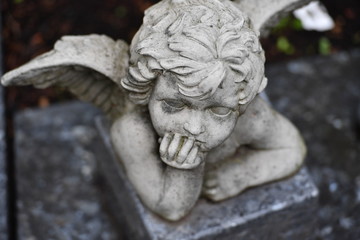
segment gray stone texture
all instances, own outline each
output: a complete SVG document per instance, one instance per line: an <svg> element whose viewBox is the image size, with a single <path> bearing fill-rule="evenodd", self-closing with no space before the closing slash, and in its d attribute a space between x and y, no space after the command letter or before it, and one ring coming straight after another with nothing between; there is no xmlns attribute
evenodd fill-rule
<svg viewBox="0 0 360 240"><path fill-rule="evenodd" d="M103 35L65 36L55 43L54 49L7 73L0 79L3 86L20 85L32 85L38 88L44 88L54 85L65 87L79 98L90 102L108 114L112 118L111 139L115 150L126 170L129 178L142 202L155 213L168 220L176 221L187 215L196 203L201 192L211 201L221 201L234 196L246 189L288 177L301 168L305 155L304 143L297 129L284 118L279 115L257 96L267 86L267 80L264 76L264 54L257 36L263 25L286 10L291 9L309 0L286 0L268 1L267 5L257 4L261 1L246 1L240 11L230 0L203 1L163 0L146 10L143 23L130 46L121 40L115 41ZM167 165L160 165L159 160ZM142 111L131 111L135 108Z"/></svg>
<svg viewBox="0 0 360 240"><path fill-rule="evenodd" d="M0 87L0 239L7 239L8 234L7 213L7 184L6 163L6 152L5 131L5 127L3 94L3 89L4 88ZM0 68L0 72L1 74L1 70Z"/></svg>
<svg viewBox="0 0 360 240"><path fill-rule="evenodd" d="M129 239L173 240L171 239L186 240L214 239L218 240L245 239L253 240L262 239L310 239L316 229L316 220L313 216L313 212L317 209L317 201L318 191L304 168L298 174L286 180L251 189L237 197L218 203L212 203L201 198L190 214L179 222L173 223L161 219L143 206L125 175L118 160L111 154L99 160L99 166L107 185L110 195L108 201L119 221L125 225ZM104 152L111 152L111 146L106 123L99 121L99 126L104 140L109 150Z"/></svg>
<svg viewBox="0 0 360 240"><path fill-rule="evenodd" d="M101 204L101 188L95 187L98 183L95 172L96 166L95 157L91 149L98 144L97 132L93 125L95 116L100 113L89 105L81 103L72 103L41 110L31 110L22 112L17 115L15 120L16 138L15 142L17 187L18 195L18 235L20 240L24 239L28 240L33 239L39 240L58 239L108 240L113 239L119 239L116 226L111 224L111 216L106 214L106 205Z"/></svg>
<svg viewBox="0 0 360 240"><path fill-rule="evenodd" d="M7 212L7 184L6 163L6 153L5 130L5 121L4 91L3 87L0 87L0 240L7 239L8 235ZM0 75L2 75L2 40L0 36Z"/></svg>
<svg viewBox="0 0 360 240"><path fill-rule="evenodd" d="M316 184L320 189L320 207L315 210L307 209L305 215L298 213L296 218L305 219L309 213L314 219L318 217L320 227L312 233L320 240L332 240L343 239L356 240L360 239L360 176L359 150L360 120L357 116L360 103L360 49L347 53L342 53L327 57L310 58L267 66L267 75L269 82L267 93L275 108L292 120L301 131L307 143L308 151L307 166ZM108 239L118 239L114 232L125 228L124 223L110 224L111 215L107 214L106 208L121 207L129 210L135 208L138 202L128 206L100 204L99 195L110 198L115 195L103 191L100 185L94 184L93 174L88 175L89 158L87 153L94 151L96 155L103 149L102 143L78 146L84 137L73 138L73 132L77 137L85 129L92 129L88 131L97 134L92 122L97 111L87 105L75 104L75 106L67 106L24 112L17 117L17 155L19 198L19 221L20 239L100 239L99 234L109 235ZM260 231L260 227L265 227L262 222L253 221L254 226ZM133 218L131 224L136 225L140 219ZM294 177L300 180L304 178L301 174ZM237 209L243 209L243 205L237 205ZM120 189L120 184L112 183ZM186 231L182 227L176 231ZM114 169L108 173L114 175ZM259 196L270 194L265 192ZM77 141L77 146L71 147ZM91 227L91 221L96 224ZM268 199L269 203L275 199ZM247 205L253 209L254 205ZM273 185L267 185L266 189ZM87 237L91 235L99 237ZM51 154L56 150L56 154Z"/></svg>
<svg viewBox="0 0 360 240"><path fill-rule="evenodd" d="M307 165L314 180L320 191L320 207L317 212L320 227L316 233L319 240L330 240L345 239L356 240L360 239L360 140L360 122L357 116L360 106L360 49L349 52L345 52L326 57L315 57L302 59L285 63L281 63L267 66L267 76L269 80L267 91L269 97L276 109L293 121L300 131L305 139L308 149Z"/></svg>

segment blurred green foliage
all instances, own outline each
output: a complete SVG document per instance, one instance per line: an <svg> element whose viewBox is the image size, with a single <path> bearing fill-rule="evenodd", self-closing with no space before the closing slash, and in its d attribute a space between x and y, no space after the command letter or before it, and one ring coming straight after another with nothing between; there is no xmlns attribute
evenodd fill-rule
<svg viewBox="0 0 360 240"><path fill-rule="evenodd" d="M128 13L128 9L124 6L120 5L115 8L115 12L114 12L117 17L122 18L126 17Z"/></svg>
<svg viewBox="0 0 360 240"><path fill-rule="evenodd" d="M328 55L334 51L334 47L332 43L333 40L331 31L324 32L310 31L304 29L300 20L299 20L292 15L289 15L281 20L277 26L272 30L272 36L275 38L277 51L283 54L290 56L300 56L304 54L311 55L315 54ZM360 41L360 33L357 39L356 33L353 38L353 42Z"/></svg>
<svg viewBox="0 0 360 240"><path fill-rule="evenodd" d="M303 30L303 27L301 21L297 19L292 15L283 18L276 27L272 30L272 34L279 36L277 37L276 46L279 51L287 55L292 55L296 52L295 48L288 38L287 38L285 33L288 31L299 31Z"/></svg>
<svg viewBox="0 0 360 240"><path fill-rule="evenodd" d="M322 37L319 39L318 46L318 50L320 54L325 55L329 55L331 52L331 43L327 37Z"/></svg>
<svg viewBox="0 0 360 240"><path fill-rule="evenodd" d="M279 36L277 40L277 49L282 52L288 55L291 55L295 53L295 49L294 47L285 36Z"/></svg>
<svg viewBox="0 0 360 240"><path fill-rule="evenodd" d="M356 32L353 37L353 43L356 44L360 44L360 31L358 32Z"/></svg>
<svg viewBox="0 0 360 240"><path fill-rule="evenodd" d="M301 21L293 16L294 15L290 15L288 16L283 18L272 31L274 33L278 33L284 30L289 29L290 29L298 31L303 30L303 27Z"/></svg>

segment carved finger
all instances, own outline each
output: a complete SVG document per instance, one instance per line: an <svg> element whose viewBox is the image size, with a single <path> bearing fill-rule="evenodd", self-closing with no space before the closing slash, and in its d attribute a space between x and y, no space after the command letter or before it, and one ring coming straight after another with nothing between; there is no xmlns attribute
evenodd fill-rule
<svg viewBox="0 0 360 240"><path fill-rule="evenodd" d="M207 172L205 176L206 180L216 179L217 177L217 175L215 171L213 170L208 172Z"/></svg>
<svg viewBox="0 0 360 240"><path fill-rule="evenodd" d="M205 181L205 187L208 188L213 188L217 187L218 183L219 182L215 179L213 179Z"/></svg>
<svg viewBox="0 0 360 240"><path fill-rule="evenodd" d="M172 137L172 135L168 133L165 133L165 134L161 142L159 150L160 156L161 157L163 158L166 157L167 151L171 141Z"/></svg>
<svg viewBox="0 0 360 240"><path fill-rule="evenodd" d="M189 164L194 164L198 154L199 149L198 146L194 145L192 149L188 155L186 162Z"/></svg>
<svg viewBox="0 0 360 240"><path fill-rule="evenodd" d="M195 141L193 138L186 138L177 156L176 162L180 164L182 164L185 160L193 146Z"/></svg>
<svg viewBox="0 0 360 240"><path fill-rule="evenodd" d="M205 190L205 194L209 197L214 198L218 193L218 192L217 188L213 188L211 189Z"/></svg>
<svg viewBox="0 0 360 240"><path fill-rule="evenodd" d="M197 165L199 165L202 161L203 159L200 155L199 157L199 153L195 159L194 164Z"/></svg>
<svg viewBox="0 0 360 240"><path fill-rule="evenodd" d="M168 149L168 160L171 161L172 161L178 150L181 139L181 135L177 133L176 132L172 140Z"/></svg>

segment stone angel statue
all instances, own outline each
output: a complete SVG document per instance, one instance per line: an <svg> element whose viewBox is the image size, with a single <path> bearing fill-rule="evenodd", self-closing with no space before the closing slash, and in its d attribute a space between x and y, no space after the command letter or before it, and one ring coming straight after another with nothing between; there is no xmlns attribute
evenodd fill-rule
<svg viewBox="0 0 360 240"><path fill-rule="evenodd" d="M163 0L146 11L143 24L135 36L130 47L121 40L115 41L105 36L96 35L82 36L66 36L57 42L53 50L2 76L2 85L33 85L39 88L45 88L52 85L59 85L67 88L79 98L92 103L103 110L112 121L111 138L114 149L128 176L143 203L154 212L167 220L176 221L185 216L201 196L214 201L220 201L234 196L251 187L287 177L295 173L302 165L306 149L299 132L289 121L274 110L258 95L267 86L267 79L264 75L264 53L259 41L260 34L265 35L268 28L274 25L281 15L307 2L303 0L279 0L275 1L249 0Z"/></svg>

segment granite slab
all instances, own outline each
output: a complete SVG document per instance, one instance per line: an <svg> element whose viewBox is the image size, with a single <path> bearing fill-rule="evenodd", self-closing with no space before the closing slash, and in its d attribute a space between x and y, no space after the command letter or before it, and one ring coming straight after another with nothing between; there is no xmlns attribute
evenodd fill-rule
<svg viewBox="0 0 360 240"><path fill-rule="evenodd" d="M264 239L275 240L288 239L295 240L312 239L317 225L313 213L317 209L318 191L304 168L294 176L286 180L251 189L236 197L216 204L203 199L199 200L190 214L179 222L172 223L164 220L155 215L142 204L132 186L128 180L120 163L116 158L112 150L108 132L108 123L103 119L98 119L98 127L105 144L106 148L98 151L102 153L103 157L98 159L99 170L103 176L108 193L108 203L116 214L119 223L125 225L128 239L155 240L206 240L214 239L218 240L245 239L250 240Z"/></svg>
<svg viewBox="0 0 360 240"><path fill-rule="evenodd" d="M267 66L267 75L269 82L267 93L274 107L292 120L302 132L308 147L307 165L315 182L320 189L320 205L317 209L308 211L313 218L319 218L319 228L315 232L317 239L326 240L348 239L353 240L360 239L359 225L360 221L360 189L359 138L360 134L357 113L360 103L360 50L354 50L327 57L315 57ZM91 170L92 174L88 175L89 167L81 168L86 160L74 160L89 154L80 154L84 148L75 148L68 154L59 153L57 160L51 160L54 150L46 152L51 144L51 139L60 138L55 143L56 151L63 151L61 146L67 138L71 139L69 132L85 132L80 129L72 131L67 119L79 118L75 126L92 126L90 132L97 132L92 122L98 112L87 105L76 103L75 112L68 111L69 105L55 107L56 111L51 109L31 110L26 113L18 113L24 117L18 117L16 135L27 135L24 139L16 141L17 157L17 166L24 166L23 170L18 169L18 181L23 193L19 195L19 239L97 239L92 237L86 238L90 232L99 237L99 232L110 237L102 239L123 239L114 235L127 227L121 222L112 223L113 216L116 220L119 214L107 210L115 208L101 199L115 197L107 193L102 181L96 181L95 170ZM84 207L86 214L72 207L77 197L89 196L81 193L90 185L92 194L85 199L95 200L96 204L87 206L100 206L99 210ZM86 145L85 151L93 153L103 149L102 140L95 137L98 144ZM69 192L67 184L80 179L86 179L85 184ZM86 230L84 226L88 224L88 220L95 219L91 212L95 213L104 225L94 224ZM64 219L65 214L77 216L88 216L85 221L80 217L72 217L67 225L56 219ZM262 227L267 227L264 223L253 221L260 233ZM299 211L296 218L308 217ZM53 196L52 191L57 191L58 201ZM61 134L62 123L67 130ZM270 197L263 202L274 202ZM21 146L27 149L21 154ZM135 206L127 205L128 210ZM22 123L21 119L30 120ZM63 185L63 178L68 180ZM47 123L43 125L43 117ZM68 166L74 166L75 171ZM71 210L65 210L69 205ZM274 216L272 221L278 221ZM135 225L138 219L133 219ZM87 120L83 123L84 115ZM294 176L301 180L301 176ZM243 209L241 203L238 208ZM307 205L300 209L307 209ZM150 215L148 219L156 217ZM283 205L274 205L279 208ZM55 190L61 188L66 190Z"/></svg>
<svg viewBox="0 0 360 240"><path fill-rule="evenodd" d="M101 199L102 192L96 177L96 157L92 152L93 146L98 144L97 132L94 126L94 119L100 112L88 104L77 102L55 106L50 108L24 111L16 115L15 122L15 145L16 157L18 229L18 240L76 239L83 240L118 240L121 236L120 226L113 225L111 215L107 213L106 208Z"/></svg>
<svg viewBox="0 0 360 240"><path fill-rule="evenodd" d="M7 176L6 148L5 133L5 126L4 103L3 99L4 97L4 91L2 87L0 87L0 239L7 239L8 237L8 208L7 182L8 179ZM0 73L1 75L1 68Z"/></svg>
<svg viewBox="0 0 360 240"><path fill-rule="evenodd" d="M319 227L316 233L318 240L336 240L341 239L356 240L360 239L360 122L360 49L353 49L346 52L341 52L328 56L322 56L310 57L281 63L269 64L266 69L266 74L269 80L267 91L269 97L275 108L287 117L298 127L304 138L308 148L308 155L306 164L313 179L320 191L320 206L314 214L319 218Z"/></svg>
<svg viewBox="0 0 360 240"><path fill-rule="evenodd" d="M7 175L6 150L5 127L5 115L4 94L4 90L2 86L0 88L0 239L8 239L8 225L7 221L8 217L7 202L8 202L7 187L8 180ZM3 73L3 63L2 58L3 54L2 47L2 39L0 36L0 75L4 74ZM1 29L1 24L0 25L0 31ZM1 13L0 16L1 17Z"/></svg>

